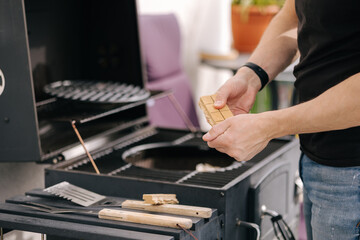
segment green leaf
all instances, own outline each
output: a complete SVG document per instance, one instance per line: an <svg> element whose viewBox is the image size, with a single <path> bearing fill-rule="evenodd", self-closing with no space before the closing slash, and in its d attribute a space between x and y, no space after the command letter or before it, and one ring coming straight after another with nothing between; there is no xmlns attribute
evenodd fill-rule
<svg viewBox="0 0 360 240"><path fill-rule="evenodd" d="M285 0L232 0L232 4L235 5L242 5L246 7L249 6L263 6L274 5L283 6Z"/></svg>

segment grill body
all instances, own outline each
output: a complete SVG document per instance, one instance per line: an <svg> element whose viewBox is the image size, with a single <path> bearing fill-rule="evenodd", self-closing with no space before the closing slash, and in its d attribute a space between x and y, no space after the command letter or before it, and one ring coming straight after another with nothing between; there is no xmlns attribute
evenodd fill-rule
<svg viewBox="0 0 360 240"><path fill-rule="evenodd" d="M45 177L45 185L49 186L65 180L101 194L130 198L140 199L143 193L175 193L181 204L209 207L217 209L220 215L224 215L221 231L224 231L224 239L253 239L253 231L237 226L237 220L252 222L260 225L263 239L270 239L274 237L270 219L262 218L260 210L262 205L283 215L285 220L296 230L297 223L298 207L295 194L295 183L299 152L297 140L273 140L263 152L253 159L244 163L238 163L224 154L212 152L201 139L201 135L179 130L150 128L143 132L134 132L132 138L112 147L112 151L93 153L101 174L95 174L88 160L83 156L56 165L46 170ZM206 156L215 157L220 162L229 162L215 172L199 172L187 166L188 160L195 161L194 156L198 156L201 161L206 162ZM155 157L168 165L151 164L147 166L136 166L137 163L129 163L124 156L129 150L135 156L148 162ZM176 157L184 160L184 166L177 169L165 169L172 166L171 161ZM181 156L174 150L180 148ZM140 137L144 134L149 137Z"/></svg>

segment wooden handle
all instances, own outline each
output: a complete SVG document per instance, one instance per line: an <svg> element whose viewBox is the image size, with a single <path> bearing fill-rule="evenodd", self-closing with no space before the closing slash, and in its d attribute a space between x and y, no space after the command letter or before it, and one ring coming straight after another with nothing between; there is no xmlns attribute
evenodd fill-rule
<svg viewBox="0 0 360 240"><path fill-rule="evenodd" d="M192 225L192 221L191 219L176 217L156 215L152 214L133 212L126 211L120 210L107 209L103 209L98 212L98 217L102 219L106 219L120 221L136 223L167 227L175 228L179 228L178 224L185 229L190 229Z"/></svg>
<svg viewBox="0 0 360 240"><path fill-rule="evenodd" d="M212 214L212 210L209 208L200 207L183 205L173 204L154 205L146 203L142 201L128 200L127 200L122 203L122 208L135 209L140 210L144 210L154 212L158 212L174 214L188 216L200 217L205 218L210 218Z"/></svg>

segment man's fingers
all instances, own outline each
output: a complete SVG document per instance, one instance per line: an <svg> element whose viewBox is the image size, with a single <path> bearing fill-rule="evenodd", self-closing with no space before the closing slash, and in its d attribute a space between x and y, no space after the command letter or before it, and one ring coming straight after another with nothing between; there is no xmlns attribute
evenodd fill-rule
<svg viewBox="0 0 360 240"><path fill-rule="evenodd" d="M225 134L222 134L212 141L210 141L207 143L210 148L214 148L218 151L226 154L231 157L235 158L236 156L236 152L231 149L231 145L229 145L228 137L225 137Z"/></svg>
<svg viewBox="0 0 360 240"><path fill-rule="evenodd" d="M226 103L230 92L226 85L225 85L219 89L216 93L216 98L214 103L214 107L218 109L219 109L225 106Z"/></svg>
<svg viewBox="0 0 360 240"><path fill-rule="evenodd" d="M211 128L209 132L205 134L202 138L203 140L208 142L211 141L212 141L222 134L228 129L229 125L229 121L224 120L223 122L219 123L212 128Z"/></svg>
<svg viewBox="0 0 360 240"><path fill-rule="evenodd" d="M222 138L223 135L219 135L217 138L212 141L210 141L207 143L210 148L214 148L221 152L225 153L227 148L225 146L224 142Z"/></svg>

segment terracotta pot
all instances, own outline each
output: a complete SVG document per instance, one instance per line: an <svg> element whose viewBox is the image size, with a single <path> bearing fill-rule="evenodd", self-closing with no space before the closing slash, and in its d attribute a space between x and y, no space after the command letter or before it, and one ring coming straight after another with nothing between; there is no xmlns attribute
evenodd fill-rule
<svg viewBox="0 0 360 240"><path fill-rule="evenodd" d="M238 5L232 5L232 27L234 48L240 52L252 52L258 44L263 33L273 17L281 9L277 6L270 6L262 7L252 6L242 10L242 6Z"/></svg>

